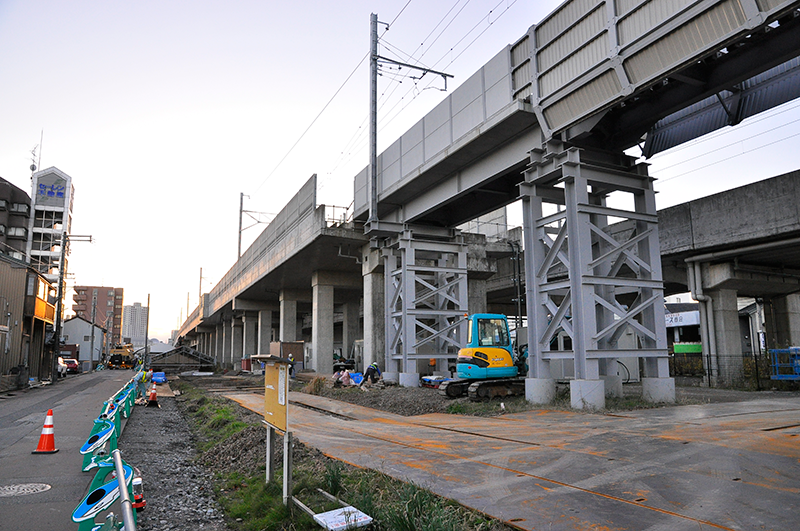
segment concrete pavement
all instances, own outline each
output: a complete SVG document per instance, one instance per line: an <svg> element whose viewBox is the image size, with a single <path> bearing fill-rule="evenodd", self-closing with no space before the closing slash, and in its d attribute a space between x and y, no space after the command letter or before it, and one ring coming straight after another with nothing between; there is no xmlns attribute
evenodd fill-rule
<svg viewBox="0 0 800 531"><path fill-rule="evenodd" d="M89 436L94 421L100 413L103 402L113 395L134 375L134 371L103 371L66 377L53 385L1 395L0 402L0 487L33 484L46 484L52 488L43 492L18 496L0 496L0 530L17 531L31 530L58 531L78 528L71 520L71 514L86 493L95 473L81 471L83 456L79 454L79 449ZM30 454L37 446L48 408L53 410L56 454Z"/></svg>
<svg viewBox="0 0 800 531"><path fill-rule="evenodd" d="M523 529L682 530L796 529L797 503L800 493L800 398L767 398L754 401L664 408L605 415L549 410L537 410L491 418L436 414L413 417L403 417L306 394L290 393L290 429L296 438L330 456L361 467L372 468L419 485ZM243 393L225 395L252 410L263 414L263 396Z"/></svg>

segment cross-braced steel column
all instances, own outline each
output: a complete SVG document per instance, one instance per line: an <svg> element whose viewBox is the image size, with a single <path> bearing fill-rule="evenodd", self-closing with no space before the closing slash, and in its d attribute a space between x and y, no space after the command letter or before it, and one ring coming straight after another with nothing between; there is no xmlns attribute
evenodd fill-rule
<svg viewBox="0 0 800 531"><path fill-rule="evenodd" d="M463 317L467 309L467 247L456 235L448 241L432 241L416 237L407 229L384 248L386 295L386 351L387 371L392 372L389 365L391 359L397 366L401 385L418 385L417 360L455 358L461 345L465 327Z"/></svg>
<svg viewBox="0 0 800 531"><path fill-rule="evenodd" d="M531 152L531 164L526 173L526 183L521 186L525 219L526 265L529 325L530 377L547 380L546 361L554 359L573 359L576 379L571 382L572 407L604 407L604 385L600 377L617 358L623 356L644 358L646 371L643 386L646 400L674 401L674 382L668 374L663 294L654 189L643 165L633 165L633 159L622 154L597 152L574 148L565 148L559 143L554 142ZM560 334L566 334L572 340L572 351L553 352L550 345ZM638 339L633 348L620 349L617 341L630 328ZM621 208L607 207L607 199L614 192L616 199L626 193L633 197ZM545 201L557 205L551 214L545 216L542 205Z"/></svg>

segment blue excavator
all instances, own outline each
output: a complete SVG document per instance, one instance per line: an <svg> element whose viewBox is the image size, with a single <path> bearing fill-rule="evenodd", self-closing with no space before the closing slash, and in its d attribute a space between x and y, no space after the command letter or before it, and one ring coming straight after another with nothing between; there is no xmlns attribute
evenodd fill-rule
<svg viewBox="0 0 800 531"><path fill-rule="evenodd" d="M453 398L468 394L471 400L484 401L499 396L511 396L525 394L525 375L527 371L527 348L514 348L510 335L507 317L501 314L474 314L468 317L467 342L466 346L459 350L456 367L457 379L445 381L438 386L441 394Z"/></svg>

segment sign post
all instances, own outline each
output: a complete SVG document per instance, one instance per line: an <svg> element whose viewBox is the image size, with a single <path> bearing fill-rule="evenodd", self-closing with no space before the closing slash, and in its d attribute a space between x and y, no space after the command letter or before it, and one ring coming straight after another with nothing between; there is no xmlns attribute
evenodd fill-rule
<svg viewBox="0 0 800 531"><path fill-rule="evenodd" d="M292 466L291 453L291 434L288 430L288 394L289 372L292 362L288 359L271 356L262 356L256 355L251 358L265 364L265 394L264 421L267 426L266 449L266 482L269 483L274 480L274 458L275 436L276 430L284 434L283 505L288 505L291 500Z"/></svg>

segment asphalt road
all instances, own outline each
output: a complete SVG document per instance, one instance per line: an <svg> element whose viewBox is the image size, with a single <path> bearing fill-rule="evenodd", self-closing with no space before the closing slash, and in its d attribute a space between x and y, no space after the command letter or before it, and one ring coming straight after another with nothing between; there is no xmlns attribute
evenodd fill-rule
<svg viewBox="0 0 800 531"><path fill-rule="evenodd" d="M410 481L522 529L573 530L784 530L797 529L797 502L800 497L800 397L775 398L769 395L753 401L670 407L605 415L568 411L536 410L490 418L438 414L404 417L301 393L290 393L289 429L297 439L330 456L358 466L376 469L402 480ZM233 393L225 395L256 412L263 412L263 394Z"/></svg>
<svg viewBox="0 0 800 531"><path fill-rule="evenodd" d="M94 473L81 471L83 456L79 454L79 449L89 436L94 421L101 412L103 402L113 395L134 375L133 371L103 371L69 376L56 384L0 396L0 492L27 492L27 485L39 484L49 486L48 490L36 493L0 496L0 531L62 531L78 528L71 520L71 515L87 492ZM53 409L55 446L59 451L53 454L31 454L37 447L48 409Z"/></svg>

